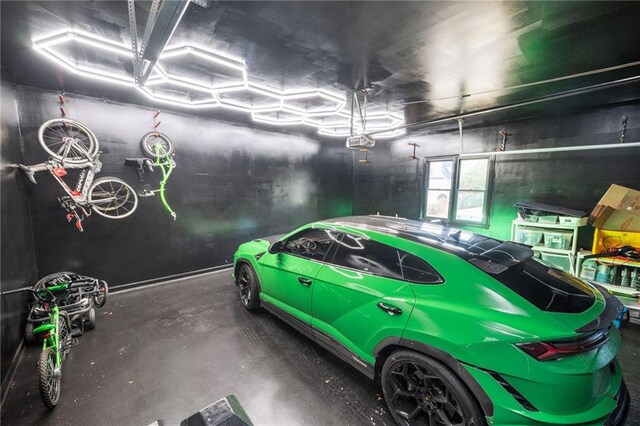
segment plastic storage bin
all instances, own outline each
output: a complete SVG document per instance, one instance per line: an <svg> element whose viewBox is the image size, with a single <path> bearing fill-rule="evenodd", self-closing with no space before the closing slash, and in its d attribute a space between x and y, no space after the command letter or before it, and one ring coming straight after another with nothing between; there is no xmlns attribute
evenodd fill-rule
<svg viewBox="0 0 640 426"><path fill-rule="evenodd" d="M540 245L543 237L543 232L544 231L530 228L518 227L516 231L515 237L517 242L528 245L533 246Z"/></svg>
<svg viewBox="0 0 640 426"><path fill-rule="evenodd" d="M596 280L597 268L597 263L593 260L589 259L582 262L581 270L579 276L584 279L594 281Z"/></svg>
<svg viewBox="0 0 640 426"><path fill-rule="evenodd" d="M538 216L538 222L543 223L550 223L554 224L558 222L558 216L556 215L546 215L544 216Z"/></svg>
<svg viewBox="0 0 640 426"><path fill-rule="evenodd" d="M571 245L573 236L573 232L569 231L544 231L544 243L545 247L557 249L564 249L566 250L571 248Z"/></svg>
<svg viewBox="0 0 640 426"><path fill-rule="evenodd" d="M559 269L570 274L571 270L571 262L569 256L547 253L541 253L541 259L555 266Z"/></svg>

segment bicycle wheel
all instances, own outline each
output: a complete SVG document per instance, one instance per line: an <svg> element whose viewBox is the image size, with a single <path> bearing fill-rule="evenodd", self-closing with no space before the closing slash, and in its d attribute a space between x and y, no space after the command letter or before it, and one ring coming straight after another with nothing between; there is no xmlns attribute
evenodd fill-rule
<svg viewBox="0 0 640 426"><path fill-rule="evenodd" d="M99 294L93 296L93 299L95 307L99 308L103 307L106 303L108 294L108 286L106 281L102 280L98 281L98 286Z"/></svg>
<svg viewBox="0 0 640 426"><path fill-rule="evenodd" d="M40 126L38 133L39 142L45 151L53 158L59 161L71 164L79 164L90 163L97 153L99 148L98 140L91 130L81 123L75 120L63 118L55 118L47 121Z"/></svg>
<svg viewBox="0 0 640 426"><path fill-rule="evenodd" d="M61 311L58 324L59 330L58 334L59 338L59 349L63 359L65 359L70 350L70 341L72 338L71 333L69 329L70 325L68 321L68 315L64 315Z"/></svg>
<svg viewBox="0 0 640 426"><path fill-rule="evenodd" d="M130 215L136 210L138 203L138 198L132 187L122 180L114 177L107 177L95 180L91 186L88 193L88 201L95 212L104 217L111 219L121 219Z"/></svg>
<svg viewBox="0 0 640 426"><path fill-rule="evenodd" d="M55 361L55 352L53 348L46 348L41 352L37 362L37 368L39 379L39 386L40 394L44 404L49 408L55 407L59 403L61 392L61 373L56 374Z"/></svg>
<svg viewBox="0 0 640 426"><path fill-rule="evenodd" d="M170 156L173 152L173 147L172 143L169 138L165 135L159 132L150 132L144 135L141 141L142 151L148 156L152 158L157 159L158 157L162 158ZM160 145L161 151L164 155L157 156L156 145Z"/></svg>

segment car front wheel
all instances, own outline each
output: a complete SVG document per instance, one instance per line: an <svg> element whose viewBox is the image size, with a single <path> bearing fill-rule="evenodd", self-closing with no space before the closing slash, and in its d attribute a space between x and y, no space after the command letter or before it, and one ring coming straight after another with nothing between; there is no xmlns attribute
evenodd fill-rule
<svg viewBox="0 0 640 426"><path fill-rule="evenodd" d="M433 359L418 353L410 351L397 351L389 356L383 366L381 377L384 397L390 411L397 423L404 426L425 425L437 425L476 426L485 424L484 417L474 398L461 381L443 364Z"/></svg>
<svg viewBox="0 0 640 426"><path fill-rule="evenodd" d="M243 262L238 269L238 272L236 282L238 289L240 300L245 309L254 312L259 310L260 308L259 287L257 275L251 266Z"/></svg>

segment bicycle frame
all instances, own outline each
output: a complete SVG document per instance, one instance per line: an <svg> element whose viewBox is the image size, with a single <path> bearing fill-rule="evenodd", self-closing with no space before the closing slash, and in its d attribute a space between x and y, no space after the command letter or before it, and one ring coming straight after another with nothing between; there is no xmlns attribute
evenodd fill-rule
<svg viewBox="0 0 640 426"><path fill-rule="evenodd" d="M61 368L62 358L60 349L59 332L60 334L59 325L60 312L57 305L54 305L51 310L49 323L44 323L33 330L34 334L36 334L49 331L49 337L44 339L42 350L49 348L49 347L54 349L56 361L56 369Z"/></svg>
<svg viewBox="0 0 640 426"><path fill-rule="evenodd" d="M48 171L73 201L78 204L83 205L87 203L87 194L90 187L94 180L95 174L100 172L102 164L99 160L99 152L95 158L91 158L87 164L70 164L64 165L60 162L52 159L32 166L22 166L23 170L27 171L29 177L32 178L34 173L42 171ZM74 189L71 189L64 180L63 177L67 175L66 169L82 169Z"/></svg>
<svg viewBox="0 0 640 426"><path fill-rule="evenodd" d="M161 144L156 144L154 148L156 160L155 165L161 168L163 177L160 182L160 186L158 191L160 194L160 198L163 205L173 218L176 221L177 216L168 203L165 196L165 190L166 184L176 164L167 154Z"/></svg>

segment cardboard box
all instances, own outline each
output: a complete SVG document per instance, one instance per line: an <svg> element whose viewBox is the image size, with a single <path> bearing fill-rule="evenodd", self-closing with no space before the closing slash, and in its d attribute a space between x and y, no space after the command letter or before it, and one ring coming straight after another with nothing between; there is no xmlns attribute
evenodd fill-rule
<svg viewBox="0 0 640 426"><path fill-rule="evenodd" d="M590 215L588 221L593 227L602 229L624 231L640 232L640 191L613 184L600 200Z"/></svg>

